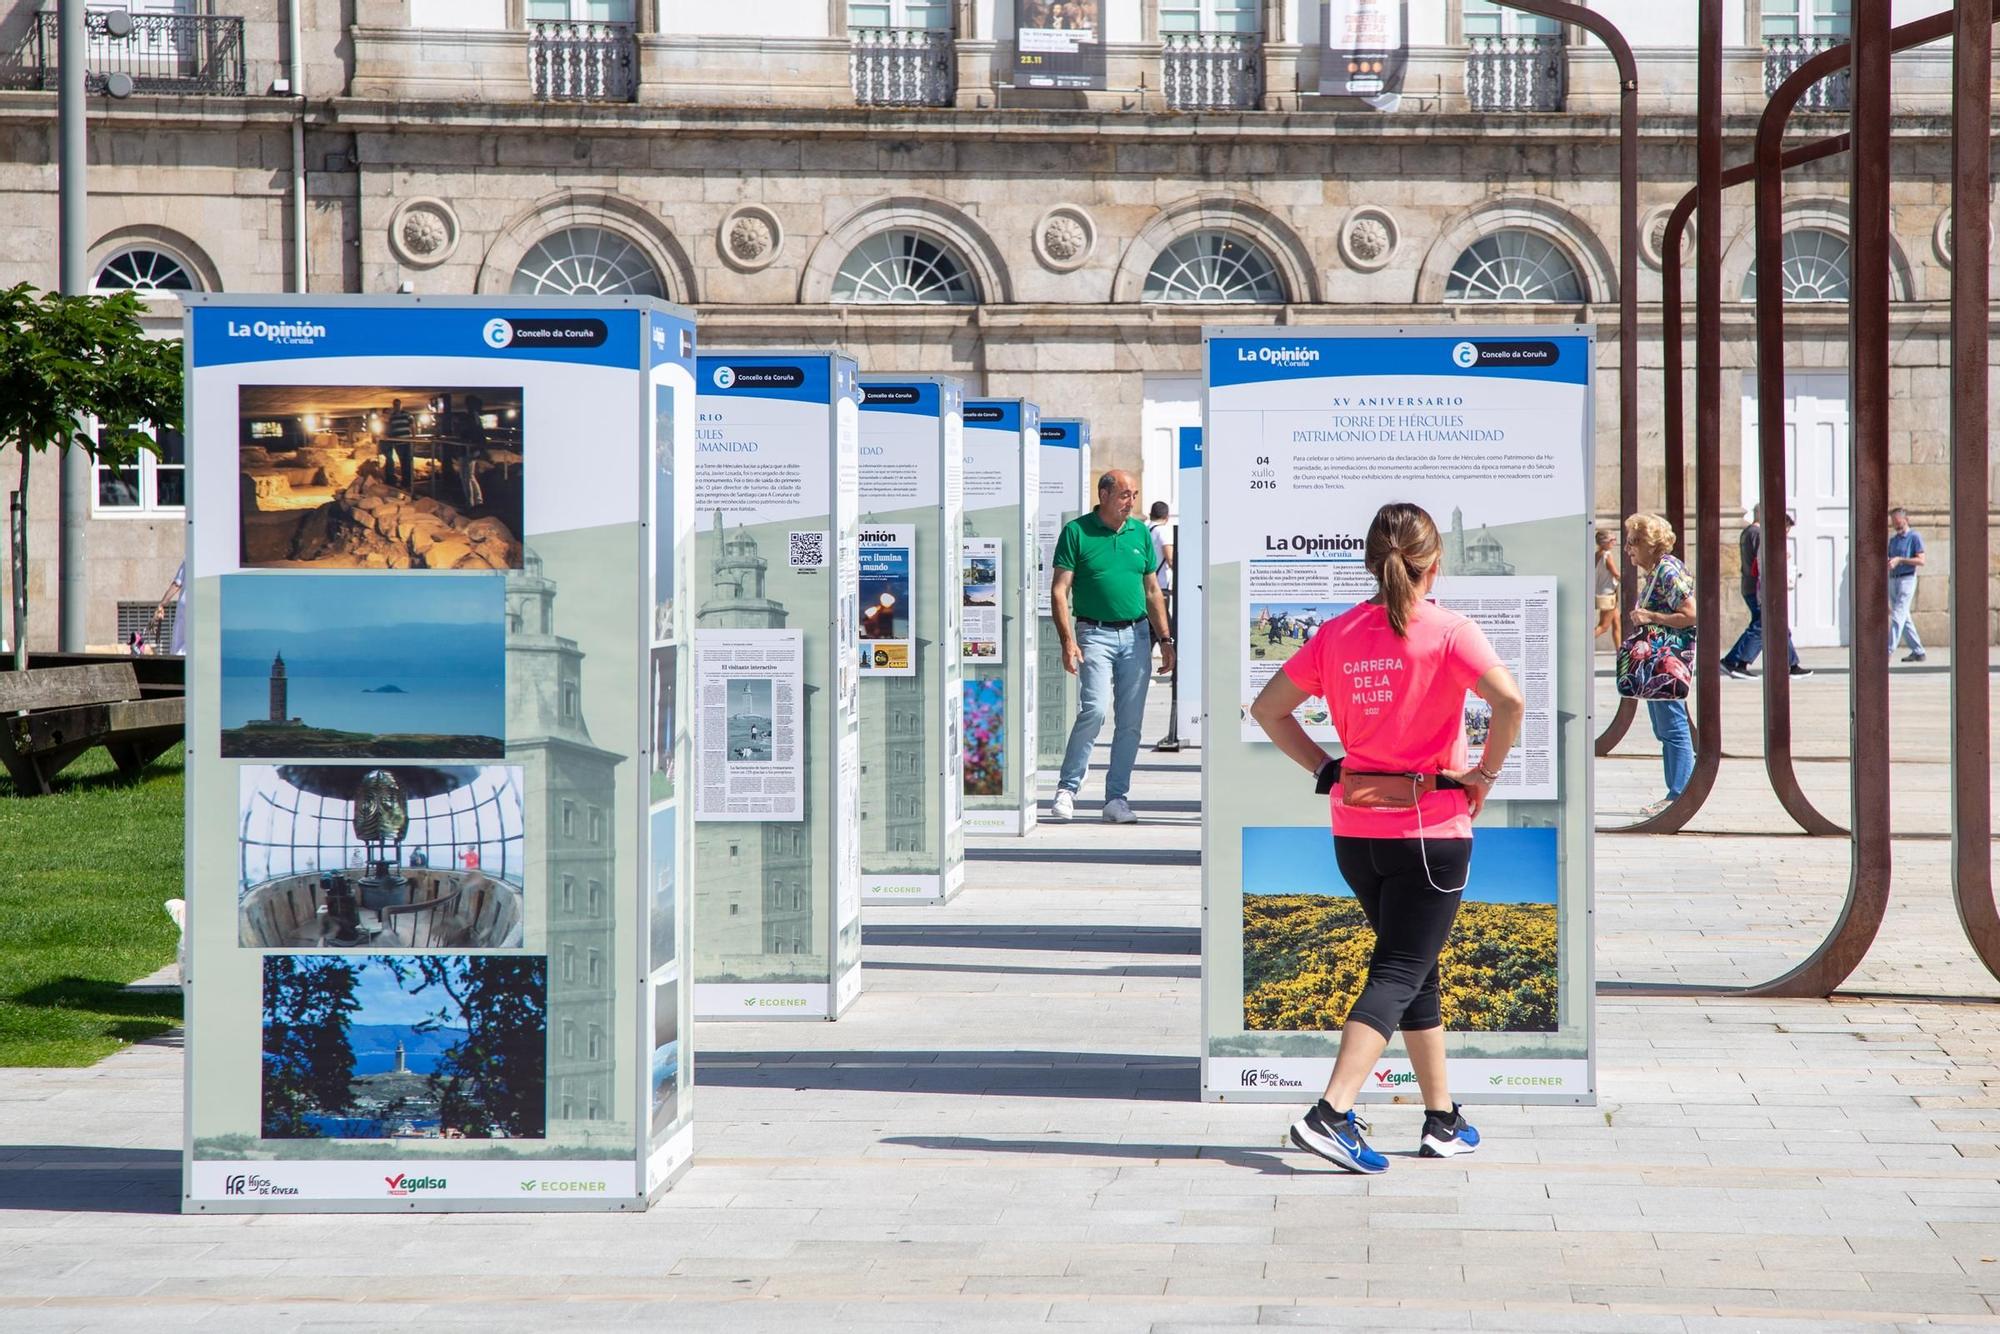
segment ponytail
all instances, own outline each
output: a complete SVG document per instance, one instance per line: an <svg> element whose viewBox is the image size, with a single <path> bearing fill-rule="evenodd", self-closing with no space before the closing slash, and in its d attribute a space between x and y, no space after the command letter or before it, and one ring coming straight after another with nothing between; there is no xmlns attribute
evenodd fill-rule
<svg viewBox="0 0 2000 1334"><path fill-rule="evenodd" d="M1421 595L1421 584L1441 558L1441 541L1434 521L1421 507L1407 503L1393 503L1380 508L1367 534L1364 556L1365 567L1374 574L1392 630L1399 638L1407 638L1408 626Z"/></svg>

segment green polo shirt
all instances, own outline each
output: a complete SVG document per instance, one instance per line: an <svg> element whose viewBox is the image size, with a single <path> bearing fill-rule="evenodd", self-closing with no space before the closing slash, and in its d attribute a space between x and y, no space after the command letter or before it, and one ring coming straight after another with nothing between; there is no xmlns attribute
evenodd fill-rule
<svg viewBox="0 0 2000 1334"><path fill-rule="evenodd" d="M1093 509L1064 525L1052 556L1055 569L1073 571L1072 610L1077 618L1116 623L1141 619L1147 615L1144 576L1151 571L1153 554L1149 530L1137 517L1127 519L1122 528L1114 531L1104 524Z"/></svg>

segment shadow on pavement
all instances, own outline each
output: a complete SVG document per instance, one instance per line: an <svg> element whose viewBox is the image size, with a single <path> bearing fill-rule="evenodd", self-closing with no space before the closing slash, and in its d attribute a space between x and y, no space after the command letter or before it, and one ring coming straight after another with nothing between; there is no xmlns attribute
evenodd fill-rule
<svg viewBox="0 0 2000 1334"><path fill-rule="evenodd" d="M1021 949L1072 952L1198 955L1201 948L1199 927L1101 926L1054 924L1003 925L926 923L908 924L867 924L863 926L864 946L916 946L991 949Z"/></svg>
<svg viewBox="0 0 2000 1334"><path fill-rule="evenodd" d="M1199 1097L1199 1065L1193 1057L1093 1053L971 1050L967 1051L868 1051L710 1052L695 1063L696 1084L726 1087L1134 1100L1196 1101Z"/></svg>
<svg viewBox="0 0 2000 1334"><path fill-rule="evenodd" d="M1051 848L1039 846L981 847L968 844L965 855L968 862L1064 863L1116 866L1200 866L1200 850L1109 848L1094 849L1072 848Z"/></svg>
<svg viewBox="0 0 2000 1334"><path fill-rule="evenodd" d="M178 1150L75 1146L23 1145L0 1148L0 1211L28 1211L110 1213L176 1213L180 1212L182 1155Z"/></svg>
<svg viewBox="0 0 2000 1334"><path fill-rule="evenodd" d="M916 972L1013 974L1106 977L1148 977L1199 980L1200 973L1197 965L1111 965L1099 968L1013 965L958 964L868 959L866 968Z"/></svg>
<svg viewBox="0 0 2000 1334"><path fill-rule="evenodd" d="M895 1136L882 1139L881 1144L939 1150L1131 1159L1145 1161L1212 1160L1270 1175L1293 1175L1297 1167L1274 1154L1231 1146L1117 1143L1047 1139L1031 1140L997 1140L974 1137Z"/></svg>

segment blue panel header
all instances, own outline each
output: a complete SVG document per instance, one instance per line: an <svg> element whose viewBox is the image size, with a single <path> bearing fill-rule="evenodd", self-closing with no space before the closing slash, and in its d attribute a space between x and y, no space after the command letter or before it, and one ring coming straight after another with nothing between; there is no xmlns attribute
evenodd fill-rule
<svg viewBox="0 0 2000 1334"><path fill-rule="evenodd" d="M862 382L862 410L870 412L893 412L934 417L941 416L944 409L944 396L939 384L928 382L904 382L869 378Z"/></svg>
<svg viewBox="0 0 2000 1334"><path fill-rule="evenodd" d="M1587 385L1590 374L1587 338L1568 333L1542 337L1490 337L1454 335L1383 338L1231 334L1209 340L1210 384L1215 386L1357 376L1433 376L1459 378L1497 377Z"/></svg>
<svg viewBox="0 0 2000 1334"><path fill-rule="evenodd" d="M1078 449L1088 444L1090 437L1089 423L1081 419L1066 419L1044 418L1040 426L1040 437L1042 445Z"/></svg>
<svg viewBox="0 0 2000 1334"><path fill-rule="evenodd" d="M1179 427L1178 438L1179 470L1200 469L1203 465L1202 428L1194 426Z"/></svg>
<svg viewBox="0 0 2000 1334"><path fill-rule="evenodd" d="M963 424L968 429L992 429L1016 431L1021 430L1023 405L1019 400L1007 399L996 400L968 399L964 407Z"/></svg>
<svg viewBox="0 0 2000 1334"><path fill-rule="evenodd" d="M832 403L836 372L835 359L830 355L808 353L794 356L734 355L701 355L698 359L696 389L698 394L738 397L759 397L824 404ZM845 387L853 384L852 364L842 361L838 368Z"/></svg>
<svg viewBox="0 0 2000 1334"><path fill-rule="evenodd" d="M681 316L651 311L647 316L651 334L651 365L679 364L693 371L695 359L696 333L693 321Z"/></svg>
<svg viewBox="0 0 2000 1334"><path fill-rule="evenodd" d="M192 307L192 359L196 367L316 358L443 356L487 359L497 362L533 360L639 369L641 312L633 308L488 307L358 304L320 306L278 305L223 306L204 304Z"/></svg>

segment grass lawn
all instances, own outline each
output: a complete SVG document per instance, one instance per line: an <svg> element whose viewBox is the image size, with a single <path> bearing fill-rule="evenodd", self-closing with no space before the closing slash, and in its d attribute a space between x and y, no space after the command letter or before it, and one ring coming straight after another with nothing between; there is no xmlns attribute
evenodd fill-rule
<svg viewBox="0 0 2000 1334"><path fill-rule="evenodd" d="M124 1045L162 1034L181 1022L180 995L127 995L122 987L173 960L178 934L162 903L182 895L183 803L182 751L177 746L129 786L118 779L106 751L95 750L65 770L52 797L22 798L0 773L0 1066L83 1066L94 1062Z"/></svg>

